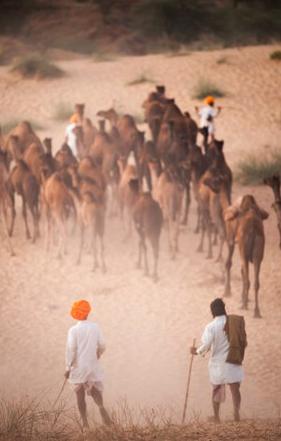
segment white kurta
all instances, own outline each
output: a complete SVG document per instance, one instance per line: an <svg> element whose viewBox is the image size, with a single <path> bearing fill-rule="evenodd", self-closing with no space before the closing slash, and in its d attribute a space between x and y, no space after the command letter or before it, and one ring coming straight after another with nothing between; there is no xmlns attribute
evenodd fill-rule
<svg viewBox="0 0 281 441"><path fill-rule="evenodd" d="M197 354L204 355L212 348L212 354L209 360L209 372L210 382L214 385L228 384L242 381L244 375L242 366L226 362L229 349L229 344L227 336L224 330L224 328L226 321L226 315L216 317L211 323L206 326L201 339L201 345L197 350Z"/></svg>
<svg viewBox="0 0 281 441"><path fill-rule="evenodd" d="M77 139L76 134L72 131L75 129L76 125L75 123L70 123L66 128L65 135L66 137L66 141L68 145L71 149L73 154L76 156L77 156Z"/></svg>
<svg viewBox="0 0 281 441"><path fill-rule="evenodd" d="M88 383L90 384L103 381L103 374L97 356L97 351L103 352L105 349L105 344L100 330L97 324L87 320L83 320L78 322L75 326L71 327L68 332L66 352L66 366L68 370L70 369L69 382L75 384L84 383Z"/></svg>
<svg viewBox="0 0 281 441"><path fill-rule="evenodd" d="M199 124L200 128L207 127L208 127L208 133L210 134L215 132L215 128L214 119L217 115L218 114L218 110L210 105L207 105L200 108L199 113L200 118L200 122ZM208 119L211 118L211 120Z"/></svg>

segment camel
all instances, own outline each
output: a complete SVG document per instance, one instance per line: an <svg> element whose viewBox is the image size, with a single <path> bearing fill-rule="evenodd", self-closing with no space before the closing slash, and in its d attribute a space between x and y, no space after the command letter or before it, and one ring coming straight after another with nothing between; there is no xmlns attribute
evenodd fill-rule
<svg viewBox="0 0 281 441"><path fill-rule="evenodd" d="M174 260L179 249L178 242L180 230L180 225L184 194L185 184L181 177L180 168L172 164L168 166L158 175L159 171L159 164L156 162L149 162L150 170L152 177L155 199L159 204L163 213L164 220L167 220L169 242L169 246L171 253L171 258Z"/></svg>
<svg viewBox="0 0 281 441"><path fill-rule="evenodd" d="M56 162L57 166L58 169L62 169L66 167L74 165L78 165L78 162L71 149L66 143L63 143L60 149L56 153L54 158Z"/></svg>
<svg viewBox="0 0 281 441"><path fill-rule="evenodd" d="M120 137L121 144L122 150L121 154L128 156L131 150L136 151L141 141L141 137L139 136L139 132L134 119L131 115L118 115L116 111L111 107L108 111L98 111L97 115L109 121L111 125L111 129L117 129Z"/></svg>
<svg viewBox="0 0 281 441"><path fill-rule="evenodd" d="M46 149L45 153L43 146L34 143L30 144L23 154L23 158L26 163L29 167L31 171L36 178L40 186L42 182L42 172L44 171L45 176L48 175L48 176L54 172L56 168L56 163L52 155L52 145L51 138L44 138L43 144Z"/></svg>
<svg viewBox="0 0 281 441"><path fill-rule="evenodd" d="M82 125L83 133L83 139L86 152L88 153L91 145L94 143L95 137L98 131L96 127L93 125L92 121L88 118L84 118L83 121Z"/></svg>
<svg viewBox="0 0 281 441"><path fill-rule="evenodd" d="M78 174L80 178L87 178L91 180L96 183L96 184L101 190L105 192L106 190L107 185L105 177L102 170L101 166L96 165L95 161L89 156L84 157L79 163L78 168Z"/></svg>
<svg viewBox="0 0 281 441"><path fill-rule="evenodd" d="M0 214L2 218L4 226L4 233L7 239L8 244L11 256L15 255L10 237L9 232L8 212L12 210L13 208L12 204L12 200L7 188L7 184L9 175L7 161L7 154L0 149Z"/></svg>
<svg viewBox="0 0 281 441"><path fill-rule="evenodd" d="M154 281L157 282L158 278L159 241L163 223L163 217L161 209L159 205L152 197L150 192L146 193L139 193L139 180L132 180L130 183L131 189L136 195L135 202L132 213L133 218L136 230L139 236L139 255L137 264L137 268L141 268L142 262L142 256L144 256L144 273L147 277L149 274L149 267L148 265L146 239L150 242L152 247L154 263L153 275L152 276Z"/></svg>
<svg viewBox="0 0 281 441"><path fill-rule="evenodd" d="M32 240L33 244L40 235L39 228L39 210L38 206L39 200L39 194L40 188L35 176L34 176L26 163L21 159L21 154L16 149L17 137L13 135L14 147L14 157L15 165L10 172L8 182L8 187L12 202L13 207L12 212L12 217L9 232L10 236L12 236L13 232L16 213L15 206L15 192L22 197L22 212L25 224L27 240L31 238L27 217L27 208L29 209L33 219L34 231Z"/></svg>
<svg viewBox="0 0 281 441"><path fill-rule="evenodd" d="M200 230L201 220L201 215L199 195L199 183L202 176L205 172L207 168L207 163L205 157L202 152L201 148L196 145L191 145L189 151L188 159L190 163L191 173L191 179L192 187L194 198L197 203L197 222L196 227L194 233L198 234Z"/></svg>
<svg viewBox="0 0 281 441"><path fill-rule="evenodd" d="M18 138L18 142L20 150L21 153L25 153L24 152L30 144L34 143L41 146L41 142L39 138L35 133L32 128L31 124L27 121L22 121L13 129L11 131L8 135L6 139L5 148L5 150L9 152L10 160L13 156L13 149L11 146L10 142L12 137L15 136Z"/></svg>
<svg viewBox="0 0 281 441"><path fill-rule="evenodd" d="M43 206L46 217L46 226L47 230L46 235L46 249L49 250L51 236L55 234L54 228L58 228L59 236L58 257L61 258L63 253L66 254L67 244L67 235L66 222L71 212L73 212L76 216L76 209L73 194L70 189L66 186L59 172L55 172L48 178L43 181Z"/></svg>
<svg viewBox="0 0 281 441"><path fill-rule="evenodd" d="M92 187L91 191L82 191L80 210L80 226L81 230L80 237L80 243L77 264L80 264L82 256L83 247L85 238L85 230L89 229L91 233L91 237L94 261L93 270L94 272L99 266L99 262L97 248L97 241L99 238L100 244L100 251L101 267L103 272L106 272L106 267L104 255L104 242L105 220L105 212L106 210L105 203L100 200L100 197L96 197L95 192Z"/></svg>
<svg viewBox="0 0 281 441"><path fill-rule="evenodd" d="M259 207L252 195L245 195L242 199L239 209L234 210L225 214L225 218L226 224L231 223L228 229L228 242L229 248L228 257L226 263L226 278L225 295L230 295L231 291L230 284L230 272L232 264L232 258L236 242L238 245L241 263L241 271L243 284L242 295L242 308L247 310L248 306L250 282L249 277L249 263L252 263L254 268L254 281L255 301L254 318L261 318L259 303L259 292L260 284L259 277L261 265L264 256L265 238L263 222L269 215L266 211ZM233 220L237 220L236 221L233 228Z"/></svg>
<svg viewBox="0 0 281 441"><path fill-rule="evenodd" d="M184 116L187 127L188 135L189 142L191 146L195 146L197 141L198 130L198 126L195 120L191 118L191 117L190 113L186 111L185 113L184 111Z"/></svg>
<svg viewBox="0 0 281 441"><path fill-rule="evenodd" d="M136 161L132 151L127 161L125 157L125 165L121 158L118 163L120 170L120 181L118 187L118 198L120 210L121 218L125 224L126 219L128 223L128 234L131 234L132 224L132 211L135 204L138 192L134 191L134 188L130 182L138 181L138 190L139 188L139 182L137 170ZM125 214L126 216L125 220L124 218Z"/></svg>
<svg viewBox="0 0 281 441"><path fill-rule="evenodd" d="M265 179L264 180L264 184L269 186L272 190L274 198L274 202L272 206L276 214L278 231L279 231L279 246L281 249L281 202L280 181L280 176L278 175L273 175L272 177Z"/></svg>
<svg viewBox="0 0 281 441"><path fill-rule="evenodd" d="M227 164L223 152L223 141L219 141L215 140L210 147L208 158L205 154L207 169L199 181L198 186L199 205L201 228L201 239L197 250L202 253L205 234L207 231L208 241L208 251L207 258L213 258L212 241L212 236L215 232L215 244L216 242L217 232L220 231L221 244L217 261L221 259L222 248L224 240L223 237L223 224L220 212L221 208L219 195L215 192L213 190L210 185L206 185L206 182L216 176L220 176L220 179L224 182L225 196L228 200L228 204L231 204L232 174L231 170Z"/></svg>

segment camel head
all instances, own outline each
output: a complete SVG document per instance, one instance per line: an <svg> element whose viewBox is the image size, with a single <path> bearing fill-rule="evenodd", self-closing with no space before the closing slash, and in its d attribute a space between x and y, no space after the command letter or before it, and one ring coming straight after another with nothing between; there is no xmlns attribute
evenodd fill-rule
<svg viewBox="0 0 281 441"><path fill-rule="evenodd" d="M164 85L156 85L156 88L157 94L161 95L165 95L166 91L166 89Z"/></svg>
<svg viewBox="0 0 281 441"><path fill-rule="evenodd" d="M97 112L97 116L101 117L101 118L109 120L112 125L116 124L118 119L118 115L114 108L111 108L107 110L102 110Z"/></svg>
<svg viewBox="0 0 281 441"><path fill-rule="evenodd" d="M52 155L52 138L45 138L43 141L43 145L45 146L47 154Z"/></svg>
<svg viewBox="0 0 281 441"><path fill-rule="evenodd" d="M83 116L85 108L85 104L83 102L82 104L80 103L76 104L75 105L75 110L78 114Z"/></svg>
<svg viewBox="0 0 281 441"><path fill-rule="evenodd" d="M33 133L33 130L30 122L25 120L25 121L20 122L19 126L21 127L29 133Z"/></svg>
<svg viewBox="0 0 281 441"><path fill-rule="evenodd" d="M106 129L105 131L106 120L104 119L98 121L99 131L101 133L105 133Z"/></svg>

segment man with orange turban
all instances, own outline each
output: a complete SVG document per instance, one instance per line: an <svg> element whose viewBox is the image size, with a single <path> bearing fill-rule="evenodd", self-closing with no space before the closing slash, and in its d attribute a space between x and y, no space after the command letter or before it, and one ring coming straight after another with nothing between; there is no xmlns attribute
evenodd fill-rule
<svg viewBox="0 0 281 441"><path fill-rule="evenodd" d="M217 117L221 110L221 107L215 108L215 100L213 96L207 96L204 100L204 105L199 109L196 105L195 109L200 117L200 121L199 125L200 129L200 133L202 133L204 139L203 142L204 147L206 148L208 143L209 137L211 141L215 139L215 131L214 118Z"/></svg>
<svg viewBox="0 0 281 441"><path fill-rule="evenodd" d="M103 422L108 425L112 422L103 404L103 377L101 368L99 362L99 358L105 350L105 344L99 326L95 323L88 320L88 316L91 310L89 302L85 300L81 300L73 303L70 315L79 322L70 328L68 332L66 352L66 369L65 376L73 386L76 393L78 407L84 429L89 427L87 416L85 396L86 392L93 398L99 409Z"/></svg>

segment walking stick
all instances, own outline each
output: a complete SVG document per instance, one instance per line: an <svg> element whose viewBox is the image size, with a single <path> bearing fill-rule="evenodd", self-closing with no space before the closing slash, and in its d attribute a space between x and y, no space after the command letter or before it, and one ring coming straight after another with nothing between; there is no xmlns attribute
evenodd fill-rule
<svg viewBox="0 0 281 441"><path fill-rule="evenodd" d="M190 362L189 367L188 373L187 386L186 390L184 406L182 420L182 424L184 424L186 415L187 403L189 392L190 383L191 377L192 366L193 362L194 354L191 354ZM196 339L193 339L193 347L195 347Z"/></svg>
<svg viewBox="0 0 281 441"><path fill-rule="evenodd" d="M55 401L52 406L52 410L55 407L62 394L67 381L67 378L65 378L59 393Z"/></svg>

